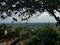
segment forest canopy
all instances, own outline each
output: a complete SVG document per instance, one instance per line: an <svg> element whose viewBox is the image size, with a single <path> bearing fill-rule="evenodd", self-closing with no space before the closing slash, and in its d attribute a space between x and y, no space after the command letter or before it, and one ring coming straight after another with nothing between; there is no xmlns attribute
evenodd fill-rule
<svg viewBox="0 0 60 45"><path fill-rule="evenodd" d="M37 11L41 13L45 11L46 11L52 16L59 22L60 22L60 17L58 17L56 16L56 12L60 13L60 0L0 0L0 18L2 19L6 19L7 17L18 15L19 18L21 18L21 20L26 20L33 16L33 14L37 12ZM13 17L13 20L17 21L18 20ZM4 13L6 14L3 14ZM17 14L18 13L20 14ZM13 14L14 14L15 15L13 15Z"/></svg>

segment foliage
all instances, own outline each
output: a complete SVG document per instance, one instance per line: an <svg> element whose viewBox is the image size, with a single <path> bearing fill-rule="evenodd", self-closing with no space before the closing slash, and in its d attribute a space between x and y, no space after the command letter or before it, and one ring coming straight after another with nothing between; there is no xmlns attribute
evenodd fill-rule
<svg viewBox="0 0 60 45"><path fill-rule="evenodd" d="M59 31L55 29L51 26L47 25L49 26L43 27L43 28L39 30L37 29L38 30L37 35L33 35L32 33L32 36L27 40L26 41L26 45L59 45L60 39L59 41L60 35L60 31ZM56 28L56 27L55 26L55 28ZM34 29L34 31L35 31L35 30ZM59 33L58 34L58 32L59 32ZM58 39L58 37L59 37L59 38Z"/></svg>
<svg viewBox="0 0 60 45"><path fill-rule="evenodd" d="M2 36L5 38L9 38L16 37L20 39L18 40L24 40L25 41L25 45L59 45L60 43L60 26L58 27L51 25L47 25L40 27L42 26L33 26L35 27L29 26L11 26L1 25L0 28L0 32L1 36L0 34L0 39L3 39ZM5 34L4 31L6 31ZM8 33L6 34L5 35L6 32ZM2 31L3 33L1 33ZM2 30L3 28L3 31Z"/></svg>
<svg viewBox="0 0 60 45"><path fill-rule="evenodd" d="M59 17L56 16L56 12L60 13L60 0L51 0L53 1L49 0L0 0L0 15L1 13L0 17L3 19L7 18L7 17L18 15L18 17L22 19L20 20L26 20L33 16L34 13L38 12L42 12L46 11L53 16L54 16L55 20L56 19L59 23L60 21ZM13 17L13 20L17 21L17 19ZM13 13L12 14L12 12L13 12ZM18 13L19 13L20 14L18 14ZM4 14L5 14L5 15L4 16ZM13 15L13 14L14 14L15 15Z"/></svg>

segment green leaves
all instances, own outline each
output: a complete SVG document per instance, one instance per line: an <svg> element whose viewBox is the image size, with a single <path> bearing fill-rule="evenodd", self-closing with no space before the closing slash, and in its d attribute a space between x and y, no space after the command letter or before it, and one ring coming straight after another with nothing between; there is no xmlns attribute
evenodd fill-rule
<svg viewBox="0 0 60 45"><path fill-rule="evenodd" d="M59 30L60 27L58 27L50 25L42 26L44 27L38 26L33 26L35 27L31 26L12 26L10 27L5 25L1 25L0 28L0 39L2 37L6 38L7 36L7 38L12 37L10 38L14 37L18 37L20 41L21 40L24 40L25 41L25 45L59 45L60 41L60 28Z"/></svg>
<svg viewBox="0 0 60 45"><path fill-rule="evenodd" d="M33 32L31 33L32 34L31 37L26 41L26 45L56 45L58 41L59 38L58 39L59 36L58 33L56 32L56 29L54 29L54 27L52 27L51 25L48 25L49 26L43 27L40 30L37 29L38 32L35 32L36 30L34 30L35 34ZM56 27L55 27L56 28ZM36 35L37 34L37 35Z"/></svg>

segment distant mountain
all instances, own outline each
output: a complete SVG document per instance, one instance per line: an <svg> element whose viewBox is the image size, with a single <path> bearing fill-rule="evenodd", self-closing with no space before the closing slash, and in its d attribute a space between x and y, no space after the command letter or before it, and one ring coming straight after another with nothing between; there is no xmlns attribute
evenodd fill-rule
<svg viewBox="0 0 60 45"><path fill-rule="evenodd" d="M28 26L43 26L47 24L55 25L57 23L4 23L8 26L21 26L19 25Z"/></svg>

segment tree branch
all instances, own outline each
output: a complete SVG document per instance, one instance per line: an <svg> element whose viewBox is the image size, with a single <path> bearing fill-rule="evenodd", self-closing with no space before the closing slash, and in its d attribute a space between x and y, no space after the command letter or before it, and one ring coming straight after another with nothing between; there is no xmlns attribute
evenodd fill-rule
<svg viewBox="0 0 60 45"><path fill-rule="evenodd" d="M54 10L49 10L47 9L48 12L53 16L54 16L54 18L58 21L56 22L60 22L59 17L56 17L56 16L53 11Z"/></svg>

